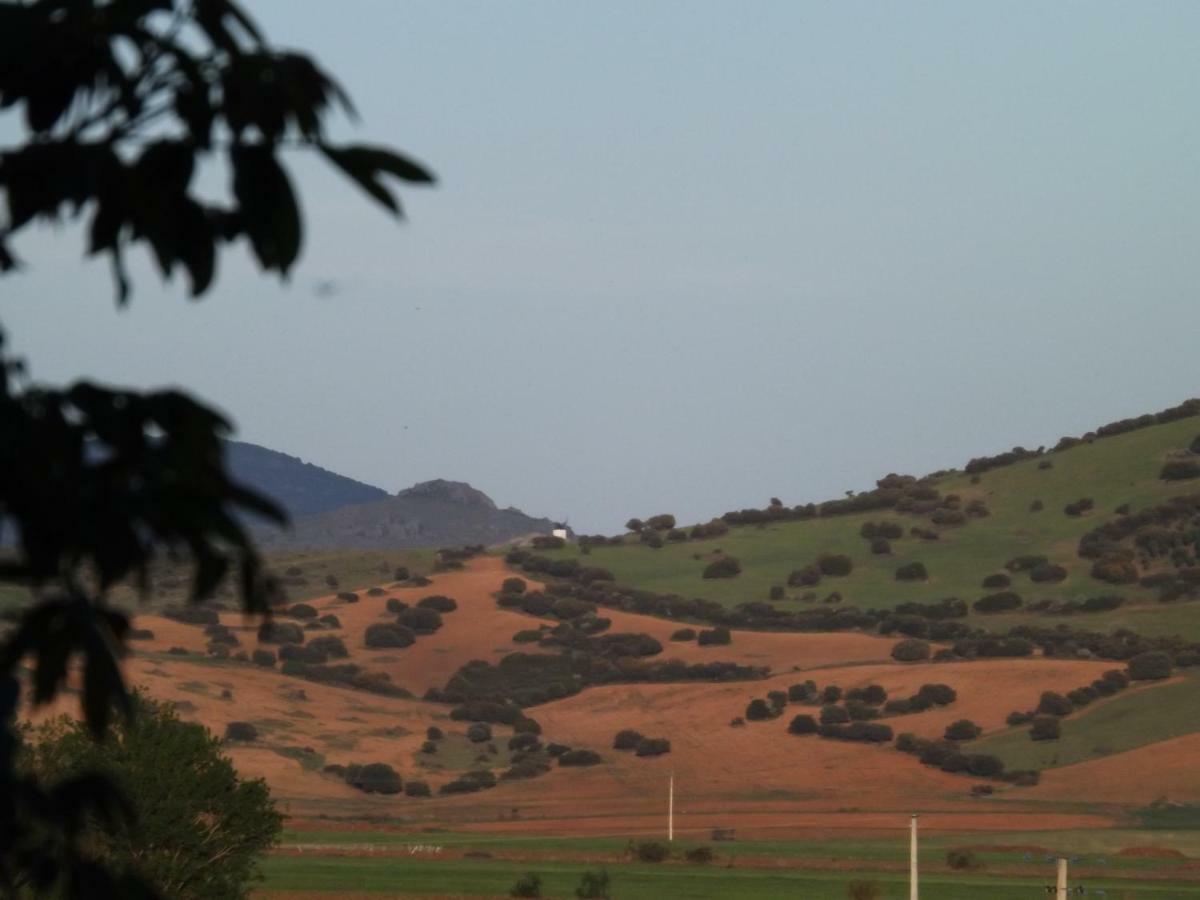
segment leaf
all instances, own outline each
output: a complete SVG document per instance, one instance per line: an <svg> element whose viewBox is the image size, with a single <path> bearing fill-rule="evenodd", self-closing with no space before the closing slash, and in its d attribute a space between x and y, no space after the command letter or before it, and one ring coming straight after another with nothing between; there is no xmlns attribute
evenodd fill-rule
<svg viewBox="0 0 1200 900"><path fill-rule="evenodd" d="M275 270L286 276L299 254L302 237L300 213L290 181L276 160L272 148L262 145L235 145L231 150L231 160L234 173L233 190L239 204L245 230L261 266L268 271Z"/></svg>

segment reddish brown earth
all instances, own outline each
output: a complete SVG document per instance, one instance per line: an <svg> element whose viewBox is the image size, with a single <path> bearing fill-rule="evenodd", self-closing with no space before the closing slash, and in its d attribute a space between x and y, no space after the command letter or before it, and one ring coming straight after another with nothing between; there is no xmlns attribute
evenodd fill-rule
<svg viewBox="0 0 1200 900"><path fill-rule="evenodd" d="M1045 773L1041 783L1030 791L1031 796L1041 800L1068 801L1086 798L1091 802L1130 805L1145 805L1158 797L1179 803L1200 803L1200 768L1196 765L1200 756L1200 734L1189 734L1120 753L1051 770Z"/></svg>
<svg viewBox="0 0 1200 900"><path fill-rule="evenodd" d="M911 695L925 682L948 682L960 695L951 707L887 720L895 730L939 737L948 722L967 717L994 731L1012 709L1032 708L1043 690L1065 690L1087 683L1113 664L1039 659L901 665L887 659L892 640L858 633L806 634L735 632L730 647L705 647L668 640L678 623L604 609L614 632L650 633L664 644L663 658L730 661L769 666L778 674L758 682L602 686L530 711L551 740L600 751L605 762L585 769L556 768L545 776L470 795L422 800L364 795L319 770L324 763L388 762L406 779L426 779L435 788L472 764L479 747L467 747L464 724L448 720L448 707L307 682L249 664L164 654L172 646L202 654L207 641L202 628L154 616L140 616L137 624L156 633L127 664L129 679L156 697L178 702L182 717L203 722L220 735L230 721L248 721L260 728L259 741L227 747L244 774L264 777L292 816L320 817L320 827L388 816L398 828L451 827L473 830L632 836L663 831L668 776L675 773L677 833L706 837L712 828L734 828L743 837L902 832L911 811L920 811L927 831L996 831L1105 826L1109 818L1048 812L1044 801L1073 801L1086 786L1096 799L1117 802L1157 795L1144 785L1095 794L1093 778L1115 779L1122 756L1081 765L1116 767L1076 776L1069 768L1050 775L1039 789L1019 789L1000 784L992 801L969 797L972 779L940 772L890 748L787 735L790 716L810 708L790 707L780 719L730 727L751 699L806 679L850 688L878 682L893 696ZM436 575L425 588L393 588L350 605L330 595L310 602L320 613L335 612L343 627L323 633L341 636L356 664L382 671L418 697L472 659L497 661L510 651L537 652L535 647L512 643L513 633L535 627L540 620L497 607L493 594L511 573L498 558L473 559L464 570ZM438 632L405 649L378 652L362 646L366 626L394 619L384 606L389 595L411 603L434 592L452 597L459 603ZM612 737L624 727L672 740L672 753L652 760L612 750ZM1142 750L1164 785L1183 779L1186 756L1200 748L1200 735L1173 751L1160 745ZM457 749L431 758L419 752L427 727L435 723L449 734ZM256 624L227 611L220 619L239 633L242 652L256 648ZM508 729L496 727L495 770L503 769Z"/></svg>

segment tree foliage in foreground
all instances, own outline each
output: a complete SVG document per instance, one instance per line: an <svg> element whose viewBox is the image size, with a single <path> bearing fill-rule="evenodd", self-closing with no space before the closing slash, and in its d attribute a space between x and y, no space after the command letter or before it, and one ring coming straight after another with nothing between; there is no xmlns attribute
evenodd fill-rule
<svg viewBox="0 0 1200 900"><path fill-rule="evenodd" d="M383 147L333 144L326 138L325 121L335 107L354 114L347 95L309 56L275 48L234 0L0 0L0 113L20 118L25 140L0 150L0 273L18 269L13 238L38 221L83 220L87 229L87 253L109 258L120 304L130 295L125 253L134 246L146 248L166 278L183 269L195 297L213 285L219 254L231 242L245 239L262 270L286 276L301 252L303 231L297 198L282 159L285 150L314 151L396 215L401 209L384 178L427 184L433 177L419 163ZM279 591L239 521L245 511L282 523L285 517L273 503L229 480L221 450L230 425L213 410L179 391L119 391L84 381L60 390L30 384L20 363L6 354L0 333L0 525L17 549L0 560L0 580L29 587L36 601L0 639L0 896L153 897L155 890L98 853L94 824L119 835L135 812L104 773L84 769L49 788L17 768L16 719L26 678L35 704L54 699L74 666L81 672L83 719L96 739L107 734L113 710L132 712L119 667L129 629L128 618L106 602L112 587L127 582L147 594L152 564L163 555L191 560L193 602L211 597L227 578L236 578L245 610L264 613ZM194 189L197 166L215 160L229 170L228 193L213 200Z"/></svg>
<svg viewBox="0 0 1200 900"><path fill-rule="evenodd" d="M283 823L263 780L242 781L218 741L203 725L182 722L169 704L160 704L135 692L132 696L135 716L116 720L106 732L104 743L97 743L83 724L63 717L34 731L20 762L41 784L56 784L93 773L105 774L118 787L134 815L110 828L101 828L92 814L81 819L81 837L119 876L128 873L142 878L165 896L189 900L235 900L246 896L249 883L254 879L257 856L276 842Z"/></svg>

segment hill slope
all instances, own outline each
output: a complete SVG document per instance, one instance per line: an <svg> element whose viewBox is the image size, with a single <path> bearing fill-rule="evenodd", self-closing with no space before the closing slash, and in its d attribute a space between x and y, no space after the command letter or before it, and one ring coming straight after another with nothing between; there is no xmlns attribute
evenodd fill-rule
<svg viewBox="0 0 1200 900"><path fill-rule="evenodd" d="M534 533L548 533L554 525L549 519L532 517L514 508L500 509L487 495L465 483L439 480L419 484L386 498L348 506L296 519L287 533L274 532L263 535L262 544L270 549L284 547L378 549L499 543Z"/></svg>
<svg viewBox="0 0 1200 900"><path fill-rule="evenodd" d="M272 498L287 511L292 518L325 512L348 505L366 503L387 498L384 490L335 473L287 454L249 443L230 441L225 444L226 462L234 480L258 490Z"/></svg>

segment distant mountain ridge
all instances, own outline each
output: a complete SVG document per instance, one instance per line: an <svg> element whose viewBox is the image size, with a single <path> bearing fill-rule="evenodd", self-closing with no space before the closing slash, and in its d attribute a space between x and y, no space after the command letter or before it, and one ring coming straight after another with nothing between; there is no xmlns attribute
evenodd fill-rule
<svg viewBox="0 0 1200 900"><path fill-rule="evenodd" d="M226 443L226 462L232 477L237 481L268 495L284 508L293 519L308 515L322 513L348 505L372 502L386 498L388 494L383 489L354 480L293 456L250 443L230 441Z"/></svg>
<svg viewBox="0 0 1200 900"><path fill-rule="evenodd" d="M487 494L466 483L439 479L419 483L392 496L380 488L351 479L278 451L243 442L228 442L226 459L234 479L275 499L292 516L291 528L284 532L266 524L255 528L257 541L266 549L375 549L496 543L551 530L555 524L549 519L532 517L515 508L500 509Z"/></svg>

